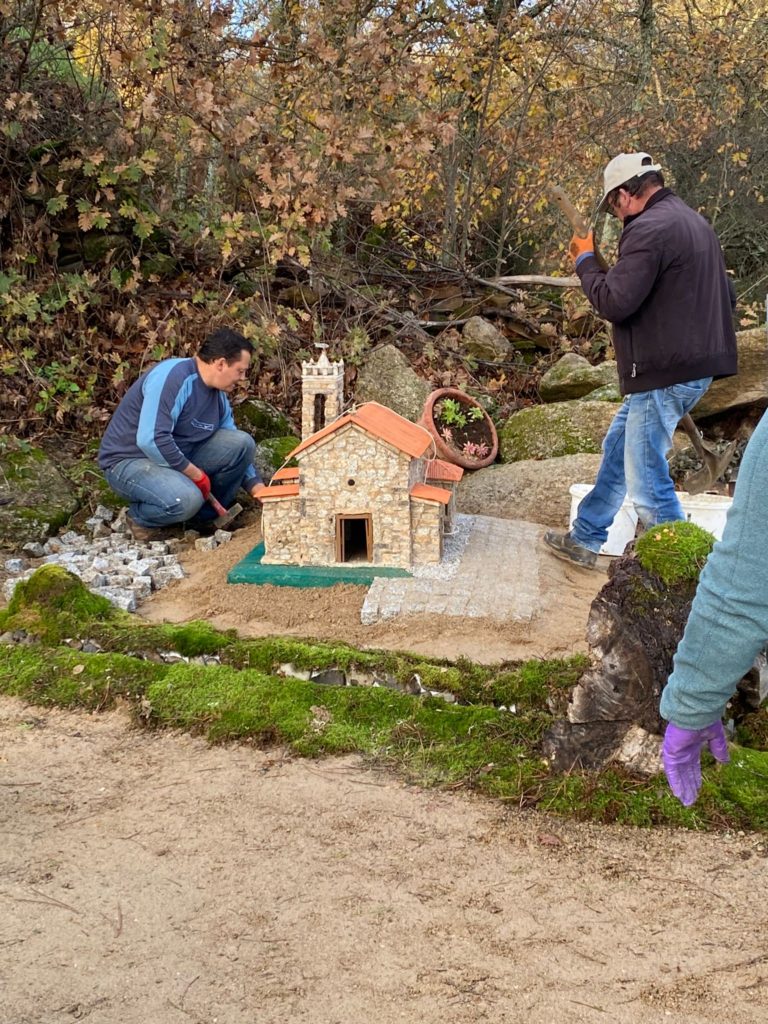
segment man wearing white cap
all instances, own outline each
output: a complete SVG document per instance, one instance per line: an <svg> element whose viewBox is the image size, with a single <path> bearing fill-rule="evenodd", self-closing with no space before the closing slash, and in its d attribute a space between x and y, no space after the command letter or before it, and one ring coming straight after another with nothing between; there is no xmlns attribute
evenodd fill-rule
<svg viewBox="0 0 768 1024"><path fill-rule="evenodd" d="M621 153L604 170L604 193L601 204L623 223L617 262L606 271L596 257L593 234L572 237L570 248L583 289L596 311L613 324L613 338L623 402L603 442L603 457L593 490L581 502L569 533L546 532L545 541L557 555L585 568L593 568L613 519L628 494L644 527L685 518L666 463L674 430L681 417L694 407L714 379L737 373L736 341L732 318L736 295L726 272L720 244L710 224L665 186L661 168L647 153Z"/></svg>

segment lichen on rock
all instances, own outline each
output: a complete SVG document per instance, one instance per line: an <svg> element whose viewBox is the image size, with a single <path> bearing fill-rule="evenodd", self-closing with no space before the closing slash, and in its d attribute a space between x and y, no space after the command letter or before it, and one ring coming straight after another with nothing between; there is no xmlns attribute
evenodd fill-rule
<svg viewBox="0 0 768 1024"><path fill-rule="evenodd" d="M575 400L531 407L515 412L499 430L500 461L511 462L527 459L543 459L585 453L600 453L602 442L616 412L616 406L610 403Z"/></svg>

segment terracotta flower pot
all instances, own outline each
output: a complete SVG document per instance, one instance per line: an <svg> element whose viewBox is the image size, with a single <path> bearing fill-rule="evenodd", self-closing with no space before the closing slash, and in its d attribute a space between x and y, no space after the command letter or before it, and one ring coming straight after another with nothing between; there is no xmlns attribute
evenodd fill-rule
<svg viewBox="0 0 768 1024"><path fill-rule="evenodd" d="M496 429L489 415L475 399L458 389L452 388L442 388L434 391L428 396L419 422L433 437L437 457L469 470L482 468L491 464L496 458L498 451L498 437ZM485 456L468 455L461 447L447 440L441 433L446 427L435 420L435 406L446 399L451 399L463 407L476 407L482 412L482 418L474 421L467 428L482 439L489 449Z"/></svg>

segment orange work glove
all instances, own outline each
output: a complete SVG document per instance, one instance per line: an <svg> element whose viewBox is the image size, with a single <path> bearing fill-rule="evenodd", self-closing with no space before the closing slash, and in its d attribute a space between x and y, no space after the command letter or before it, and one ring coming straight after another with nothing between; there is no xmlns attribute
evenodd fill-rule
<svg viewBox="0 0 768 1024"><path fill-rule="evenodd" d="M589 231L587 235L583 237L576 234L573 235L569 246L569 251L573 259L578 262L580 257L586 255L594 255L594 236L592 231Z"/></svg>

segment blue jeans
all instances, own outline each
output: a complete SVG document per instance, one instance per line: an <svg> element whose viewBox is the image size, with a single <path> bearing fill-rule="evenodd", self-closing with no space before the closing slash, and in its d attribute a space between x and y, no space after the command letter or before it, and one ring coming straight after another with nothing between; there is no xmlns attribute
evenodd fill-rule
<svg viewBox="0 0 768 1024"><path fill-rule="evenodd" d="M210 504L204 502L201 492L193 482L181 472L155 463L148 459L123 459L104 473L106 480L113 491L129 501L129 514L138 525L151 528L168 526L183 522L196 516L200 519L213 519L216 513ZM187 457L210 477L212 494L226 507L230 506L243 482L248 467L252 465L256 447L252 436L240 430L219 429L207 440L196 446Z"/></svg>
<svg viewBox="0 0 768 1024"><path fill-rule="evenodd" d="M628 395L614 418L603 442L603 456L594 487L581 501L570 534L572 540L597 553L605 541L612 522L627 495L634 505L641 523L646 527L686 518L669 473L667 453L672 446L672 437L679 420L694 407L711 383L712 377L708 377L659 389Z"/></svg>
<svg viewBox="0 0 768 1024"><path fill-rule="evenodd" d="M726 704L768 639L768 415L764 414L746 448L740 466L734 495L721 541L716 544L703 569L684 633L675 655L673 672L662 693L661 716L684 729L698 729L708 726L722 717Z"/></svg>

